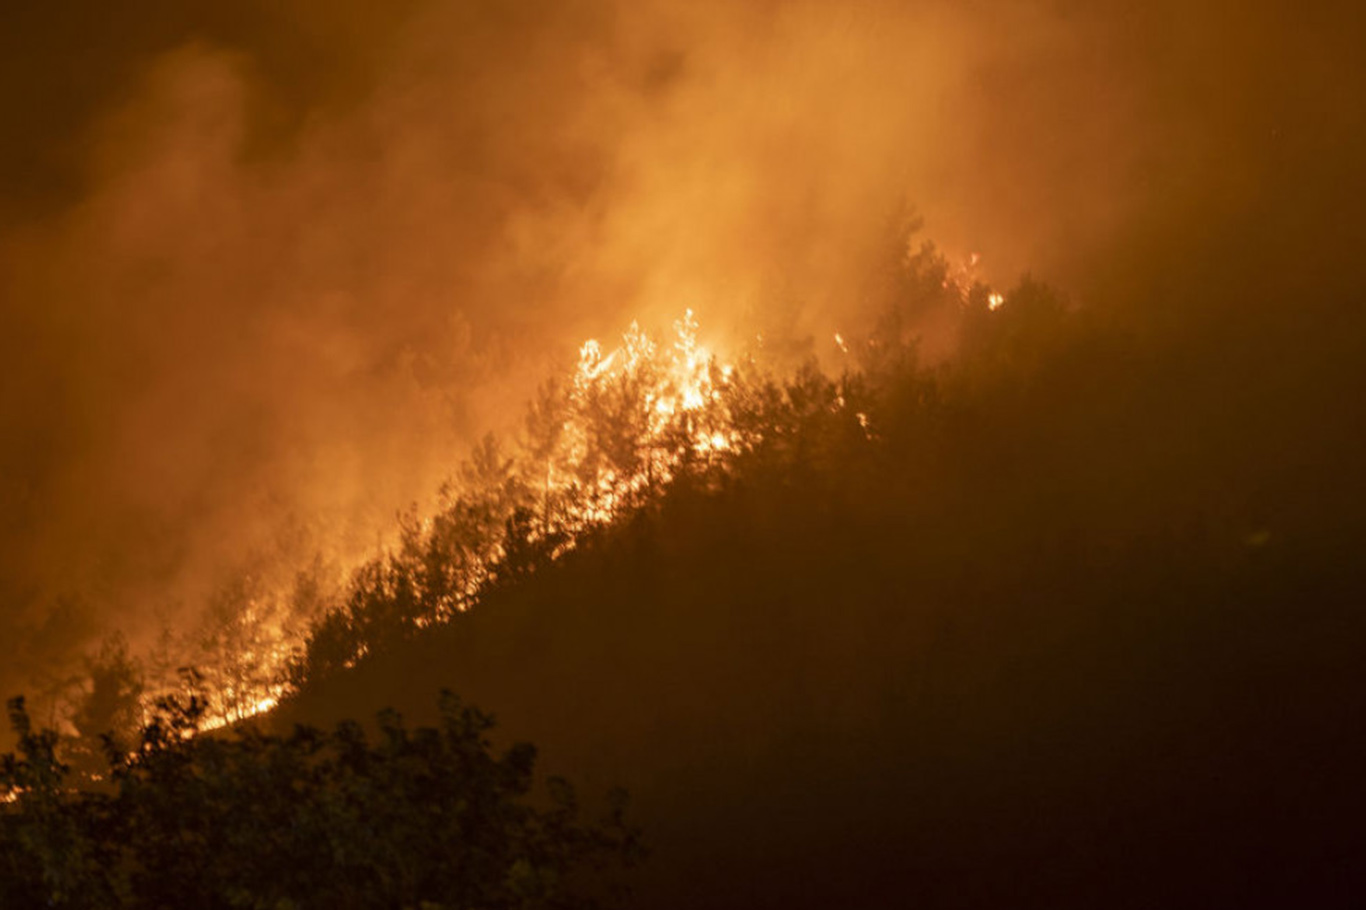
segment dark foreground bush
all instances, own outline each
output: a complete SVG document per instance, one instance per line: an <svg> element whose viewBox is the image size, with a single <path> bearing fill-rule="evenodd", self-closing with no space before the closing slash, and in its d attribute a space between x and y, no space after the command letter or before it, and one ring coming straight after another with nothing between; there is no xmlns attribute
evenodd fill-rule
<svg viewBox="0 0 1366 910"><path fill-rule="evenodd" d="M19 738L18 752L0 759L0 906L7 908L306 908L575 908L599 906L614 871L633 863L639 853L635 832L623 822L624 798L613 797L609 817L598 823L580 822L572 787L552 778L544 799L532 797L534 747L520 743L496 755L487 737L493 719L443 692L440 728L407 729L396 712L381 713L373 742L358 723L342 723L331 733L303 726L283 738L245 727L217 734L197 733L203 711L197 698L165 700L130 753L108 742L107 776L75 786L60 756L58 735L33 729L22 699L10 702L10 719Z"/></svg>

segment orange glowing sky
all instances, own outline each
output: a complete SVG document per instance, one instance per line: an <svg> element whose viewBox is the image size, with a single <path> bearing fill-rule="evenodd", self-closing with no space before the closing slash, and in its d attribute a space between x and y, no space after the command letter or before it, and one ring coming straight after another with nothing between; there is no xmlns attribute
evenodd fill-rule
<svg viewBox="0 0 1366 910"><path fill-rule="evenodd" d="M72 18L30 4L0 39L0 305L7 380L0 392L1 677L5 687L59 665L113 626L147 637L243 567L282 579L318 551L342 564L373 551L399 508L429 501L473 438L505 426L544 375L589 336L612 338L634 319L663 326L690 308L717 339L821 337L857 329L888 224L912 207L951 256L981 255L984 273L1005 283L1031 269L1089 298L1141 285L1150 275L1133 252L1177 258L1191 237L1278 205L1265 187L1315 161L1321 181L1344 171L1355 114L1342 93L1361 76L1351 37L1360 13L1301 7L1047 2L664 3L591 0L569 3L187 4L150 1L114 10L97 3ZM1334 249L1304 237L1304 268L1322 268Z"/></svg>

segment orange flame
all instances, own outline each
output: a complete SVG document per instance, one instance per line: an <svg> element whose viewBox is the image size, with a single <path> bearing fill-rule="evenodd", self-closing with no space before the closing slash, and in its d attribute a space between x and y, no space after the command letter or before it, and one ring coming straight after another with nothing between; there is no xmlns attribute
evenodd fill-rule
<svg viewBox="0 0 1366 910"><path fill-rule="evenodd" d="M538 504L534 526L523 530L527 541L551 545L549 557L556 560L577 547L587 532L612 522L644 502L648 493L671 483L685 464L713 463L736 454L745 446L726 409L725 395L734 375L734 366L719 363L714 353L699 341L697 320L690 309L674 323L672 343L658 343L634 322L610 352L594 338L582 343L570 382L549 398L540 442L524 438L514 458L502 459L491 442L483 458L495 477L489 490L480 490L476 469L465 480L467 502L511 494L516 502ZM305 641L254 599L231 621L245 630L235 646L224 641L220 665L204 674L218 690L210 692L211 710L200 730L214 731L272 709L286 693L285 672ZM420 629L443 621L473 605L485 583L499 575L509 557L511 528L493 522L487 545L469 556L451 598L411 622ZM418 539L430 536L440 518L430 517L414 526ZM367 653L363 643L343 666L353 666ZM233 672L239 666L252 666L254 674Z"/></svg>

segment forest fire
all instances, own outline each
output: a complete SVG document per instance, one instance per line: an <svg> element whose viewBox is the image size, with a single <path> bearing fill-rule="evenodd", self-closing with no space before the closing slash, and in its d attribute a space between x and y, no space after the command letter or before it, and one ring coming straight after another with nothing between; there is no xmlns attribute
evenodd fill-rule
<svg viewBox="0 0 1366 910"><path fill-rule="evenodd" d="M580 344L572 370L543 384L526 409L522 430L507 441L485 436L442 488L434 510L401 516L397 537L366 561L333 566L333 579L322 585L301 575L290 584L246 575L213 601L201 629L164 648L158 664L196 666L191 685L206 705L201 728L215 731L274 709L290 691L309 681L350 669L389 646L477 607L490 589L575 551L592 534L651 504L682 475L716 479L732 469L736 460L763 447L792 448L801 420L824 420L863 444L880 442L884 424L862 374L865 356L891 363L893 348L917 343L896 327L891 334L832 333L845 377L831 380L816 368L779 380L748 360L743 368L723 361L700 338L696 314L689 308L673 323L670 335L657 339L634 321L613 347L591 338ZM975 278L976 257L958 268L924 251L903 267L921 269L946 291L944 303L957 316L975 303L994 313L1007 299ZM184 690L187 680L163 672L159 679L134 686L143 716L157 700Z"/></svg>
<svg viewBox="0 0 1366 910"><path fill-rule="evenodd" d="M475 606L487 585L520 570L529 548L537 559L556 560L576 548L586 533L612 523L670 484L681 470L716 464L739 453L747 442L730 417L725 400L736 372L699 341L696 315L689 309L674 323L671 339L659 342L634 322L612 350L592 338L580 345L576 367L566 381L548 383L528 409L525 430L506 453L491 436L478 446L443 493L443 505L435 514L410 520L396 549L356 568L346 596L323 608L323 615L298 615L297 599L263 589L221 609L196 678L208 706L200 729L217 730L273 709L287 692L309 648L339 626L356 625L361 600L374 587L390 597L400 575L436 552L455 568L422 578L411 593L415 603L402 620L409 629L429 628ZM372 647L373 630L350 630L336 666L353 667ZM173 692L184 680L143 691L144 705Z"/></svg>
<svg viewBox="0 0 1366 910"><path fill-rule="evenodd" d="M223 605L199 657L199 679L207 706L203 730L219 729L270 710L298 684L349 669L394 642L447 622L477 606L491 588L577 550L588 536L656 500L681 475L717 477L747 453L765 445L787 446L796 422L818 412L865 444L881 441L881 420L859 373L865 351L886 357L890 346L915 344L913 337L832 333L844 365L845 379L830 380L817 369L782 380L724 362L700 340L698 320L690 308L673 323L670 336L659 340L633 321L614 347L591 338L578 346L576 363L566 376L546 382L528 405L522 430L508 443L487 435L442 489L437 507L430 514L401 517L398 540L336 581L323 597L256 586ZM929 274L941 275L951 310L964 314L972 299L994 313L1007 299L971 276L975 259L957 272L942 259L929 262ZM144 690L143 705L176 691L174 683Z"/></svg>
<svg viewBox="0 0 1366 910"><path fill-rule="evenodd" d="M0 105L0 618L0 908L618 908L625 909L1366 906L1366 663L1366 474L1366 298L1360 213L1366 194L1366 4L997 1L673 2L111 3L13 3Z"/></svg>
<svg viewBox="0 0 1366 910"><path fill-rule="evenodd" d="M598 340L590 339L581 346L577 368L567 388L548 386L528 417L527 436L512 469L541 509L528 538L531 543L554 541L552 553L556 558L574 547L578 534L611 521L637 504L649 490L668 484L685 461L713 458L735 449L741 440L724 413L724 392L733 372L732 366L719 364L712 352L698 341L698 324L691 309L675 322L672 344L660 344L633 322L617 347L605 354Z"/></svg>

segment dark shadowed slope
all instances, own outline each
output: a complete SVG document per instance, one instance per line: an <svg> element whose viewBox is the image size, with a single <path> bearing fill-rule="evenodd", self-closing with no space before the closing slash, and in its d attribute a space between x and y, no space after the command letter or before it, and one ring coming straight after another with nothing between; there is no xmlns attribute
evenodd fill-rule
<svg viewBox="0 0 1366 910"><path fill-rule="evenodd" d="M388 703L418 712L443 685L496 712L513 735L541 743L548 765L600 791L615 783L631 789L654 852L639 898L640 907L1107 906L1347 906L1360 892L1366 787L1361 784L1366 582L1357 554L1362 538L1360 294L1310 308L1271 295L1248 304L1259 316L1216 335L1214 316L1128 328L1096 311L1074 311L1027 282L996 312L967 310L961 360L934 372L894 359L843 385L807 372L770 403L766 441L727 471L678 483L661 501L558 561L494 586L475 610L304 690L283 717L356 716ZM871 418L872 440L832 403L857 391Z"/></svg>

